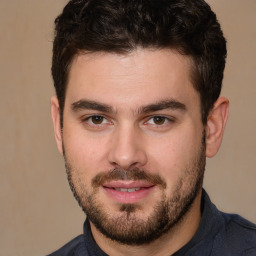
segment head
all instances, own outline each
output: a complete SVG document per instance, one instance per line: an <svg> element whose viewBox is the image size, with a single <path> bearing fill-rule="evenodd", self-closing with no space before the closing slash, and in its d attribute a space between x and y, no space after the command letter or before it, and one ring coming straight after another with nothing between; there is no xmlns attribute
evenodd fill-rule
<svg viewBox="0 0 256 256"><path fill-rule="evenodd" d="M95 234L99 232L113 240L130 245L151 243L164 234L168 233L188 216L200 216L200 196L203 180L206 156L212 157L219 148L227 115L227 101L219 97L222 82L226 53L225 41L215 15L204 1L197 0L185 1L168 0L156 1L96 0L86 1L76 0L68 3L63 12L56 20L56 36L54 42L52 71L57 97L52 100L52 112L58 149L64 155L69 182L74 195L90 220ZM188 229L196 225L190 224Z"/></svg>
<svg viewBox="0 0 256 256"><path fill-rule="evenodd" d="M202 123L206 123L209 112L212 108L214 103L220 95L226 56L226 42L215 14L213 13L208 4L201 0L160 0L119 1L111 0L94 1L92 0L83 1L79 0L72 0L67 4L62 13L55 21L55 36L53 49L52 70L52 74L62 116L65 103L65 97L68 81L70 68L74 59L78 54L92 52L98 52L121 53L126 54L133 51L137 48L169 49L173 49L183 55L188 56L192 60L191 71L191 76L194 88L199 92L201 101Z"/></svg>

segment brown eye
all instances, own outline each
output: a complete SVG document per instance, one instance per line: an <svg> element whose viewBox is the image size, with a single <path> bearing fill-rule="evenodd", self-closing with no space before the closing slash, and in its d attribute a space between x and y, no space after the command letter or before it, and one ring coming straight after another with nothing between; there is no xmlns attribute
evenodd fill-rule
<svg viewBox="0 0 256 256"><path fill-rule="evenodd" d="M104 117L100 116L94 116L90 117L92 123L98 125L103 123L104 121Z"/></svg>
<svg viewBox="0 0 256 256"><path fill-rule="evenodd" d="M154 124L159 125L163 125L165 123L167 118L165 117L159 116L155 116L154 118L153 116L153 120Z"/></svg>

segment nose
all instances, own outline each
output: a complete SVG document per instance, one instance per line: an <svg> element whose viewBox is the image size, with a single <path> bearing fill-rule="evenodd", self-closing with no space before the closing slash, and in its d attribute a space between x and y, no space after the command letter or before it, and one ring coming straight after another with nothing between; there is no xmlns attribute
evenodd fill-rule
<svg viewBox="0 0 256 256"><path fill-rule="evenodd" d="M108 160L112 166L121 168L127 170L135 167L139 168L145 165L147 161L146 149L143 140L142 135L139 130L134 127L123 126L118 128L114 133L111 139L111 148L108 155Z"/></svg>

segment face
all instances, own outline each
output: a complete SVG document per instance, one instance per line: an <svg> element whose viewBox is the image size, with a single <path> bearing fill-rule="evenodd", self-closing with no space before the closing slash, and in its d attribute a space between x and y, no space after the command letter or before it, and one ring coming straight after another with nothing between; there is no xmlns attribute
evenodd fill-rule
<svg viewBox="0 0 256 256"><path fill-rule="evenodd" d="M176 224L189 212L201 188L205 164L205 153L204 128L201 120L200 103L200 97L193 87L190 72L191 62L188 58L170 50L144 50L140 49L126 55L121 55L106 53L92 53L78 56L74 61L71 67L65 102L63 130L59 150L63 149L69 181L72 189L78 201L90 220L93 227L111 239L127 244L138 244L149 243L171 229Z"/></svg>

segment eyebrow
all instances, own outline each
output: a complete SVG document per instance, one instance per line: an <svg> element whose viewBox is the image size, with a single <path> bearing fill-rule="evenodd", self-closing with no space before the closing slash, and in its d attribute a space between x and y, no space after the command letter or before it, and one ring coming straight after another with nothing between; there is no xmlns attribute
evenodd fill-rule
<svg viewBox="0 0 256 256"><path fill-rule="evenodd" d="M108 113L114 112L112 107L105 104L93 101L83 99L73 103L72 104L71 106L73 111L78 112L78 111L86 109L95 110Z"/></svg>
<svg viewBox="0 0 256 256"><path fill-rule="evenodd" d="M167 109L177 110L184 111L186 110L186 105L174 99L168 99L151 104L139 107L135 112L139 114L145 114L162 110ZM115 113L114 109L110 106L106 104L88 100L83 99L72 103L71 107L73 111L77 112L81 110L89 109L90 110L94 110L107 113Z"/></svg>
<svg viewBox="0 0 256 256"><path fill-rule="evenodd" d="M185 105L185 104L182 103L174 99L167 99L169 100L165 100L152 104L148 104L150 105L143 106L138 109L138 113L143 113L148 114L146 113L154 112L167 109L175 110L179 110L184 111L187 109Z"/></svg>

